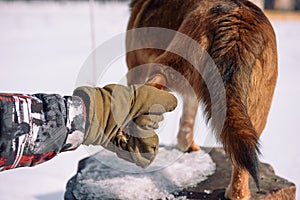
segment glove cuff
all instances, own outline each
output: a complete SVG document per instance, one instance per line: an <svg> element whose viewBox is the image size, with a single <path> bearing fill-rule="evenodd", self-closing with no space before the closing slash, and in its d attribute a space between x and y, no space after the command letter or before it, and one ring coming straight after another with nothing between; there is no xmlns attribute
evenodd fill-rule
<svg viewBox="0 0 300 200"><path fill-rule="evenodd" d="M67 109L66 118L65 122L68 130L68 134L66 140L66 141L62 149L62 151L66 151L75 149L82 144L84 136L85 130L86 119L85 112L85 106L83 101L80 97L74 96L66 96L64 97Z"/></svg>
<svg viewBox="0 0 300 200"><path fill-rule="evenodd" d="M100 126L94 123L93 124L94 117L95 103L95 97L96 93L94 88L86 87L80 87L76 89L75 89L73 93L73 96L76 96L81 98L83 104L85 109L84 114L85 112L85 129L84 133L83 144L88 145L93 144L97 139L98 138L94 135L96 134L89 134L92 132L98 133L97 127L99 127ZM100 100L101 99L97 100L100 101Z"/></svg>

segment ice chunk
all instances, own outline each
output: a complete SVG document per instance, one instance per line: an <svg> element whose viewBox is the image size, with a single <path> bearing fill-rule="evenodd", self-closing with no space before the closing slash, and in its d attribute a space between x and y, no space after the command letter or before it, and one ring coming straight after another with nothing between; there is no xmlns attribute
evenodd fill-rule
<svg viewBox="0 0 300 200"><path fill-rule="evenodd" d="M77 176L77 183L73 189L73 194L76 198L95 199L93 198L102 199L108 198L127 199L174 199L173 193L182 189L183 188L194 186L204 180L215 171L215 164L209 155L203 151L201 151L190 153L183 153L175 148L161 147L156 159L149 168L145 169L140 168L135 165L119 159L113 153L106 151L102 151L89 159L85 166Z"/></svg>

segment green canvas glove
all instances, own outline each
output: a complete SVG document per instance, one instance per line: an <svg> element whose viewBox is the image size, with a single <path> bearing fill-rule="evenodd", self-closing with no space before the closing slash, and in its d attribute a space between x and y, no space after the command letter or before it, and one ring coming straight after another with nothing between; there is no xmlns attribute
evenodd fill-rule
<svg viewBox="0 0 300 200"><path fill-rule="evenodd" d="M79 87L74 91L74 95L82 98L86 107L86 132L83 144L101 145L105 148L115 152L121 158L134 163L142 167L146 167L152 162L156 155L158 150L158 137L153 129L158 128L158 123L163 120L163 113L173 111L177 105L177 100L173 95L165 91L159 90L153 87L144 85L125 87L126 86L112 84L108 85L103 88Z"/></svg>

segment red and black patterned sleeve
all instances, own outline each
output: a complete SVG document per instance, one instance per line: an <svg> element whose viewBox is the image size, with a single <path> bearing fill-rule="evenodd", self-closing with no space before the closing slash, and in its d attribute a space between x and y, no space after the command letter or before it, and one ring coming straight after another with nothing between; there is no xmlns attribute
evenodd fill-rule
<svg viewBox="0 0 300 200"><path fill-rule="evenodd" d="M0 93L0 171L27 166L33 166L49 160L62 151L66 151L76 149L83 141L85 125L85 108L81 98L74 96L68 96L62 97L56 94L45 94L25 95Z"/></svg>

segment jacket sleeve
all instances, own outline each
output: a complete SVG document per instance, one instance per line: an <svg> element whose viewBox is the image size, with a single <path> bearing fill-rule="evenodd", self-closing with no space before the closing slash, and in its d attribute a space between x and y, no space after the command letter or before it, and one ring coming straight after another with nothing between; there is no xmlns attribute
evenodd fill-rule
<svg viewBox="0 0 300 200"><path fill-rule="evenodd" d="M85 107L81 99L75 96L68 96L62 97L56 94L45 94L25 95L0 93L0 171L27 166L33 166L49 160L59 153L65 151L76 149L83 141L85 125Z"/></svg>

